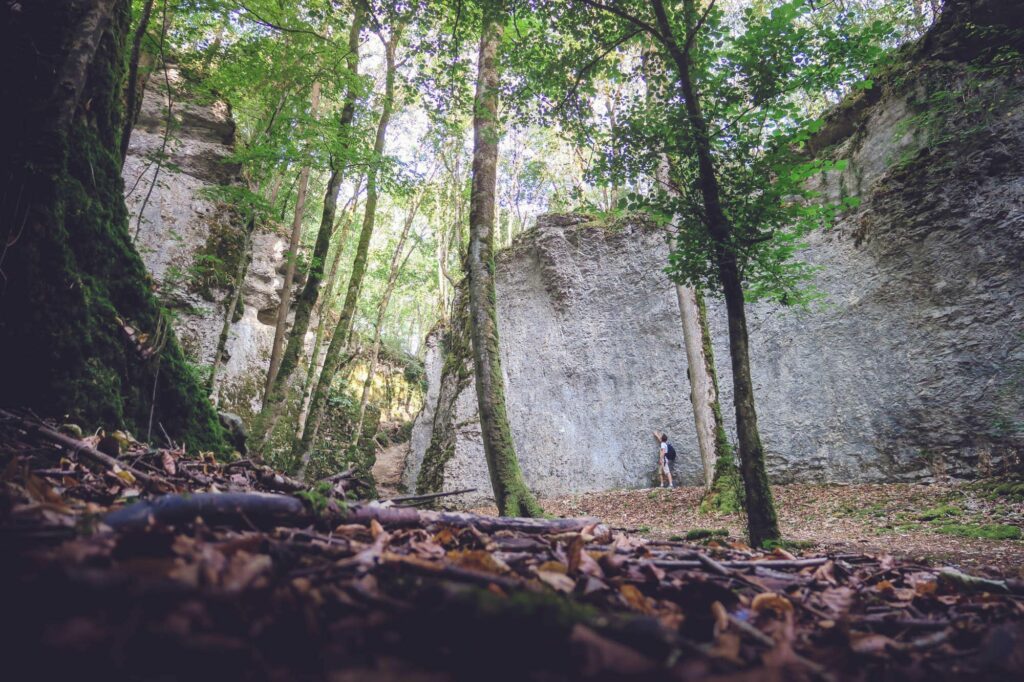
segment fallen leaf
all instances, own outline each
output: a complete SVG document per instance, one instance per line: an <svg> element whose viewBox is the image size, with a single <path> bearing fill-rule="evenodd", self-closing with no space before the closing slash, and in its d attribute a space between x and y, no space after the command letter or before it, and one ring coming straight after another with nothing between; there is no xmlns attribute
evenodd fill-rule
<svg viewBox="0 0 1024 682"><path fill-rule="evenodd" d="M714 633L716 636L728 629L729 623L728 613L723 604L719 601L712 602L711 609L712 615L714 619Z"/></svg>
<svg viewBox="0 0 1024 682"><path fill-rule="evenodd" d="M619 591L626 602L633 610L646 614L651 614L653 610L649 604L647 599L637 587L629 583L625 583L619 587Z"/></svg>
<svg viewBox="0 0 1024 682"><path fill-rule="evenodd" d="M484 550L452 550L447 553L448 560L463 568L498 574L505 573L511 570L507 563Z"/></svg>
<svg viewBox="0 0 1024 682"><path fill-rule="evenodd" d="M568 568L560 562L554 561L545 561L537 567L540 570L559 573L564 575L568 573Z"/></svg>
<svg viewBox="0 0 1024 682"><path fill-rule="evenodd" d="M890 648L898 648L898 643L894 640L884 635L873 633L852 633L850 640L850 649L856 653L874 656L882 656L886 654Z"/></svg>
<svg viewBox="0 0 1024 682"><path fill-rule="evenodd" d="M760 614L766 611L772 611L778 616L793 612L793 605L788 599L777 593L768 593L758 594L752 601L751 608L754 612Z"/></svg>
<svg viewBox="0 0 1024 682"><path fill-rule="evenodd" d="M634 649L604 637L583 625L577 624L572 629L569 640L573 656L578 666L577 671L582 678L648 675L658 670L657 663L639 653Z"/></svg>
<svg viewBox="0 0 1024 682"><path fill-rule="evenodd" d="M177 470L175 459L170 452L166 450L162 452L161 459L162 466L165 472L169 475L175 475Z"/></svg>
<svg viewBox="0 0 1024 682"><path fill-rule="evenodd" d="M837 583L834 573L834 562L830 560L820 566L813 572L812 577L815 580L827 583L831 585L836 585Z"/></svg>
<svg viewBox="0 0 1024 682"><path fill-rule="evenodd" d="M575 582L563 573L539 570L536 573L537 577L543 582L557 591L567 593L572 592L575 587Z"/></svg>
<svg viewBox="0 0 1024 682"><path fill-rule="evenodd" d="M713 645L708 652L711 656L729 661L742 666L743 662L739 655L740 651L741 639L736 633L724 632L716 637Z"/></svg>

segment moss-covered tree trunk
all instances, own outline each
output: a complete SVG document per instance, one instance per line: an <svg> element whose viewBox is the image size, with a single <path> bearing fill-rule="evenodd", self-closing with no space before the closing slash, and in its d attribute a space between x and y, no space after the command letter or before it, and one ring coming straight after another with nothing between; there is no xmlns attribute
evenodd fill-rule
<svg viewBox="0 0 1024 682"><path fill-rule="evenodd" d="M325 192L321 219L305 282L295 304L294 320L279 366L271 379L261 412L261 422L273 424L286 402L292 376L299 363L312 312L318 300L335 221L338 198L347 164L344 153L340 157L332 156L330 174ZM355 79L358 73L359 43L362 14L357 10L350 26L347 63L351 78ZM348 90L338 123L340 137L346 141L351 137L351 128L356 106L357 87L353 84Z"/></svg>
<svg viewBox="0 0 1024 682"><path fill-rule="evenodd" d="M675 42L672 26L662 0L651 0L651 5L664 45L677 71L677 85L683 100L683 111L693 132L698 166L698 181L708 232L715 246L715 260L727 311L737 429L740 451L740 469L743 477L750 542L759 547L764 541L779 538L778 524L764 462L764 453L759 435L749 360L749 344L741 273L733 244L732 227L722 207L718 177L711 149L709 131L691 75L689 45L682 46ZM698 14L693 0L686 0L685 11L693 30Z"/></svg>
<svg viewBox="0 0 1024 682"><path fill-rule="evenodd" d="M493 490L498 508L503 515L536 517L542 512L524 481L516 455L506 412L503 375L500 362L494 272L495 200L498 147L500 134L498 117L499 79L497 52L503 31L504 13L502 0L495 0L485 5L478 59L478 71L474 112L474 143L470 216L470 235L467 262L470 328L482 440Z"/></svg>
<svg viewBox="0 0 1024 682"><path fill-rule="evenodd" d="M174 438L194 449L225 450L223 433L198 378L186 362L172 330L156 334L167 327L167 317L151 292L151 280L129 237L121 174L122 89L125 42L129 27L128 0L97 0L73 3L39 0L20 4L17 12L5 7L0 29L0 54L4 68L0 95L9 105L7 121L0 131L2 190L0 194L0 273L0 405L31 408L42 415L76 420L88 425L123 426L143 435L150 416Z"/></svg>
<svg viewBox="0 0 1024 682"><path fill-rule="evenodd" d="M713 420L713 432L715 456L710 486L706 490L701 505L702 511L715 511L733 513L741 511L744 499L742 482L735 461L734 454L726 433L719 398L719 388L705 300L700 289L693 289L699 322L701 351L706 378L711 382L708 390L710 399L709 403Z"/></svg>
<svg viewBox="0 0 1024 682"><path fill-rule="evenodd" d="M302 434L295 444L292 455L294 460L300 462L299 469L303 473L310 459L313 444L322 422L330 390L337 374L352 359L343 352L348 345L362 283L366 269L370 242L374 230L378 197L377 186L379 167L371 167L367 173L367 195L362 226L343 307L326 354L319 379L312 393ZM385 91L373 149L374 158L380 159L384 153L387 131L393 110L396 72L395 49L386 49Z"/></svg>
<svg viewBox="0 0 1024 682"><path fill-rule="evenodd" d="M145 73L140 75L140 66L144 66L142 62L142 46L148 27L155 0L144 0L133 36L132 45L128 63L128 72L125 84L125 95L123 123L119 146L122 164L127 156L131 134L137 118L137 113L141 107L141 100Z"/></svg>

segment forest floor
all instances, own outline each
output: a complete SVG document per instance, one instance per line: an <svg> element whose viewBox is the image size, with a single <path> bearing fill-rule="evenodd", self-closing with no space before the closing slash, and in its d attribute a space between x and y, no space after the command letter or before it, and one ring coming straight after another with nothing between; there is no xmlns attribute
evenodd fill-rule
<svg viewBox="0 0 1024 682"><path fill-rule="evenodd" d="M965 484L894 484L826 485L795 484L773 486L781 529L790 549L819 553L844 552L886 553L939 565L951 564L968 571L993 567L1003 574L1024 576L1024 498L992 494L990 486ZM680 487L672 489L637 489L600 492L540 500L545 511L556 516L595 516L612 525L654 540L685 539L701 535L736 540L744 536L745 517L737 514L706 514L699 511L702 488ZM474 510L494 514L494 507Z"/></svg>
<svg viewBox="0 0 1024 682"><path fill-rule="evenodd" d="M189 679L437 681L502 680L749 680L1018 679L1024 667L1024 581L995 578L982 568L972 575L866 550L820 554L754 550L736 539L667 540L704 520L686 515L697 504L696 490L627 491L545 503L550 513L605 515L608 526L595 518L505 519L356 500L370 489L349 471L309 486L249 460L227 462L136 442L125 434L70 436L27 416L0 411L0 630L5 631L4 668L19 679ZM894 526L904 525L895 501L913 497L914 488L878 500L850 487L827 495L859 512L879 504ZM777 492L786 533L798 536L794 514L811 523L821 487L806 501L782 487ZM965 527L982 511L952 488L946 497L928 498ZM382 488L397 482L402 447L381 452ZM1020 511L991 500L986 519L1003 519ZM721 518L713 525L739 536L738 520Z"/></svg>

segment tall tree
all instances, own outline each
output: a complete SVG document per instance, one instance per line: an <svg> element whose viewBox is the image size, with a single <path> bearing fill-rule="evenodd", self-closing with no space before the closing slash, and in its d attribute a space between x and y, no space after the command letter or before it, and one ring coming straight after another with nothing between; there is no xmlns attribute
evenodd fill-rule
<svg viewBox="0 0 1024 682"><path fill-rule="evenodd" d="M523 83L555 97L531 99L559 103L546 108L586 133L593 110L588 101L601 77L636 83L646 80L640 55L652 44L664 68L654 77L665 93L664 105L652 105L640 96L625 99L615 108L620 130L598 157L594 175L611 184L624 177L636 183L620 202L620 208L643 210L665 225L675 221L669 271L676 282L724 297L727 310L735 410L750 540L758 545L779 535L758 427L751 376L745 300L765 298L786 304L807 302L809 268L792 258L804 235L832 219L843 206L824 204L814 197L805 180L835 165L807 159L802 145L817 125L814 103L821 102L822 93L847 90L863 82L883 51L879 44L892 33L884 21L859 22L841 11L826 23L814 16L816 6L804 0L779 1L755 7L726 19L713 0L666 3L662 0L581 0L569 3L540 2L512 59ZM672 193L650 185L650 179L666 154L672 164ZM584 40L565 41L564 35L585 36Z"/></svg>
<svg viewBox="0 0 1024 682"><path fill-rule="evenodd" d="M164 313L151 291L145 267L131 244L123 195L120 148L123 114L122 84L129 11L128 0L95 0L71 4L54 0L41 0L6 9L0 28L0 56L6 68L0 91L3 101L19 103L0 132L0 169L5 189L0 195L0 282L0 405L31 407L40 414L145 433L151 415L171 436L195 449L224 450L223 432L199 382L187 363Z"/></svg>
<svg viewBox="0 0 1024 682"><path fill-rule="evenodd" d="M494 272L495 202L500 125L498 117L499 93L499 74L498 51L506 18L504 0L486 0L483 4L483 14L477 66L478 72L473 116L474 138L468 250L466 254L471 340L482 440L492 486L498 508L503 515L535 517L543 513L524 481L516 454L506 411L504 384L500 361Z"/></svg>
<svg viewBox="0 0 1024 682"><path fill-rule="evenodd" d="M144 0L137 25L133 35L132 47L128 63L128 72L125 83L125 110L120 142L120 152L122 163L127 156L130 138L141 104L141 99L146 77L142 48L148 28L154 0ZM165 3L164 10L164 31L166 31L166 20L167 12ZM140 67L144 70L140 74Z"/></svg>
<svg viewBox="0 0 1024 682"><path fill-rule="evenodd" d="M378 183L385 146L387 131L393 111L395 101L396 55L399 35L396 31L385 43L385 83L381 114L378 124L373 149L374 160L367 172L367 196L364 211L364 217L344 303L327 351L319 379L312 394L301 438L297 440L293 449L293 460L299 461L299 470L303 473L310 459L312 446L321 425L331 387L338 372L349 361L343 352L347 347L366 268L370 243L374 231L378 198Z"/></svg>
<svg viewBox="0 0 1024 682"><path fill-rule="evenodd" d="M400 274L405 265L418 243L414 243L403 257L406 242L414 222L421 196L413 197L391 260L386 283L379 302L372 343L367 366L367 374L361 391L359 415L353 438L357 440L362 433L364 421L381 345L381 334L391 297Z"/></svg>
<svg viewBox="0 0 1024 682"><path fill-rule="evenodd" d="M295 205L288 251L286 255L286 270L276 317L275 332L269 364L264 397L264 403L268 402L271 389L275 382L281 363L282 352L287 332L287 320L291 307L291 292L297 267L299 247L301 240L310 171L310 166L307 160L302 166L298 176ZM315 120L319 108L321 89L321 82L314 82L311 90L309 116Z"/></svg>
<svg viewBox="0 0 1024 682"><path fill-rule="evenodd" d="M290 380L299 362L312 312L317 302L323 280L324 268L335 223L338 198L348 161L352 122L354 117L359 87L357 82L362 12L357 8L350 26L348 45L347 65L350 82L338 122L338 134L342 145L330 155L330 173L325 192L321 219L304 286L296 301L293 325L279 366L270 379L262 410L262 419L272 424L277 420L269 417L278 415L286 400Z"/></svg>

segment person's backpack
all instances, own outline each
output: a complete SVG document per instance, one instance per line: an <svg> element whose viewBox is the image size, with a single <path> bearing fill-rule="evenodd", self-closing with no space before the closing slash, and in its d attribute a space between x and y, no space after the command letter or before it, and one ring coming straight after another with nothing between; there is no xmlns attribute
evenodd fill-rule
<svg viewBox="0 0 1024 682"><path fill-rule="evenodd" d="M668 442L666 456L667 460L671 462L675 461L676 457L676 452L672 444Z"/></svg>

